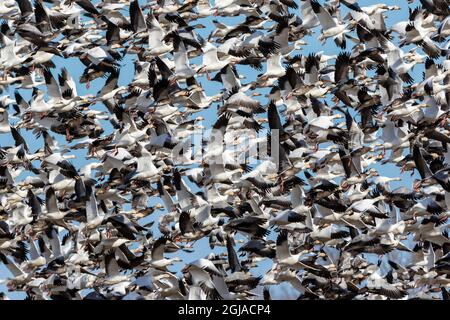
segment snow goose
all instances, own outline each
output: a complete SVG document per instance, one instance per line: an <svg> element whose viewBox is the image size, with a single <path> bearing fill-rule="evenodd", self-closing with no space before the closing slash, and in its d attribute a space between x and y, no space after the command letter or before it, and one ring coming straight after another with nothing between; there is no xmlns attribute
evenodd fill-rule
<svg viewBox="0 0 450 320"><path fill-rule="evenodd" d="M109 251L104 256L104 265L105 271L104 278L97 278L95 282L106 284L104 285L112 286L123 283L128 286L131 282L128 276L120 274L119 267L117 261L115 257L115 251Z"/></svg>
<svg viewBox="0 0 450 320"><path fill-rule="evenodd" d="M0 133L8 133L11 131L9 122L8 117L9 113L8 112L5 108L1 107L0 110Z"/></svg>
<svg viewBox="0 0 450 320"><path fill-rule="evenodd" d="M167 267L172 265L177 262L181 262L181 259L179 257L169 258L164 258L164 253L166 244L168 240L166 237L159 237L153 244L153 246L151 254L151 260L149 261L150 265L156 268L165 270Z"/></svg>
<svg viewBox="0 0 450 320"><path fill-rule="evenodd" d="M88 230L90 229L94 229L100 225L103 221L105 218L104 213L102 214L99 212L96 198L94 190L92 190L92 186L91 188L88 188L88 193L90 193L89 198L86 203L86 221L87 219L86 225L85 225Z"/></svg>
<svg viewBox="0 0 450 320"><path fill-rule="evenodd" d="M329 11L328 11L315 0L310 0L311 6L318 19L320 23L322 28L322 32L318 39L318 40L324 42L327 38L331 37L335 40L336 44L342 48L345 48L345 33L349 32L347 25L340 23L340 21L334 17L332 17Z"/></svg>
<svg viewBox="0 0 450 320"><path fill-rule="evenodd" d="M217 49L214 45L209 42L205 42L207 43L202 47L203 54L202 61L202 65L197 69L197 73L206 73L209 81L211 79L208 72L212 72L220 70L226 66L234 63L239 61L239 59L232 56L230 56L223 60L219 60L217 54Z"/></svg>
<svg viewBox="0 0 450 320"><path fill-rule="evenodd" d="M159 56L164 54L173 50L173 44L167 45L163 40L167 34L165 32L159 23L152 14L150 19L147 18L147 23L149 24L148 31L148 42L149 40L148 54L152 56Z"/></svg>
<svg viewBox="0 0 450 320"><path fill-rule="evenodd" d="M140 6L138 0L133 0L135 1L130 1L130 5L129 9L130 13L130 20L135 36L139 36L139 35L144 33L147 31L147 27L145 19Z"/></svg>

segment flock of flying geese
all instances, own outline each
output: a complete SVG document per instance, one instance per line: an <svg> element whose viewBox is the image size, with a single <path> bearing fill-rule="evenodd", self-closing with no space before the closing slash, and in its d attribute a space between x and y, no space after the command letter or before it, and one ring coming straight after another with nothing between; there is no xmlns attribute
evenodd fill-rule
<svg viewBox="0 0 450 320"><path fill-rule="evenodd" d="M29 299L272 299L281 284L291 285L299 299L450 299L450 245L447 222L450 205L450 49L450 2L446 0L409 0L409 18L388 25L387 18L396 16L401 8L379 3L364 7L354 0L225 0L151 1L125 0L1 0L0 7L0 263L7 292L21 291ZM204 128L221 132L221 140L202 135L200 157L194 156L191 137ZM301 50L312 41L338 50L336 55ZM134 63L134 76L127 85L119 85L120 74L128 63ZM79 60L84 68L81 77L73 77L68 61ZM267 151L257 148L252 160L239 158L266 141ZM105 83L96 94L90 85L93 81ZM209 249L199 252L198 245L203 241ZM382 176L387 167L396 177ZM220 90L203 90L205 83ZM90 94L78 94L82 85ZM200 36L207 28L208 37Z"/></svg>

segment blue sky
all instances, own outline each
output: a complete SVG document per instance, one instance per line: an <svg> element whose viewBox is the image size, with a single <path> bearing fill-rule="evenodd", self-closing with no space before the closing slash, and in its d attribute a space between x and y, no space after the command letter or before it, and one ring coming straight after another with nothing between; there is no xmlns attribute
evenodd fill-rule
<svg viewBox="0 0 450 320"><path fill-rule="evenodd" d="M308 44L294 54L306 54L321 51L328 55L338 54L341 50L335 46L334 42L329 38L324 46L315 39L319 34L321 27L316 27L312 36L308 36L302 39ZM408 19L408 4L406 0L397 1L391 0L383 1L359 1L360 6L371 5L380 2L390 5L398 5L404 9L398 11L387 12L387 25L390 26L396 22ZM85 68L77 58L63 59L55 56L54 61L56 68L52 71L55 76L59 73L62 67L66 67L75 80L79 79ZM128 54L121 63L121 69L119 81L119 85L126 85L132 80L134 73L133 61L137 56ZM194 254L181 252L177 253L186 263L207 255L210 251L207 238L196 242ZM220 92L222 88L220 83L207 80L205 76L200 76L198 80L204 88L206 94L210 96ZM94 94L100 90L106 80L101 78L92 82L89 90L82 84L76 85L79 95ZM194 116L204 116L205 120L202 126L209 127L217 120L216 110L217 102L207 110ZM255 80L258 74L262 73L266 70L256 71L248 67L238 65L238 74L245 75L244 84ZM35 139L32 133L22 129L22 133L32 152L43 146L43 138ZM374 165L381 175L393 177L399 175L399 168L389 165ZM196 22L204 24L206 28L197 30L200 35L206 39L213 30L212 17L201 19ZM76 156L73 162L77 168L81 168L92 160L85 159L85 150L75 150L70 152ZM235 25L244 21L246 17L242 16L231 18L213 17L226 24ZM405 185L411 188L412 177L407 173L402 175L403 181L399 182L393 182L390 186L395 187ZM153 229L155 236L159 235L157 224L160 213L156 213L142 220L143 223L155 221ZM271 261L266 261L259 264L258 268L253 269L252 272L263 275L271 266ZM10 134L0 134L0 146L15 145ZM291 290L287 284L283 290L272 290L275 296L282 297ZM421 65L413 69L412 76L417 80L421 80L422 74ZM0 263L0 278L9 277L9 272ZM53 133L52 136L56 138L61 146L68 145L64 138ZM108 121L101 121L106 134L110 133L111 127ZM19 90L25 99L30 99L31 90ZM264 106L268 103L267 99L263 95L256 97ZM97 104L91 107L97 110L107 111L103 104ZM7 293L12 298L22 298L24 294L18 293ZM149 205L161 202L159 198L154 197L149 200ZM201 64L201 58L194 58L190 62L197 65ZM215 248L214 253L226 252L223 248ZM13 98L14 86L6 92ZM19 180L31 173L25 171L19 178ZM342 5L343 16L349 11ZM0 285L0 291L6 291L4 285ZM347 50L351 49L352 44L349 40ZM299 16L299 10L290 10ZM198 191L193 185L189 184L194 191ZM18 119L9 119L13 124ZM139 1L142 5L148 1ZM77 143L75 139L70 145ZM272 237L276 233L272 230ZM409 5L413 7L418 5ZM406 47L405 51L410 48ZM180 268L172 268L176 270Z"/></svg>

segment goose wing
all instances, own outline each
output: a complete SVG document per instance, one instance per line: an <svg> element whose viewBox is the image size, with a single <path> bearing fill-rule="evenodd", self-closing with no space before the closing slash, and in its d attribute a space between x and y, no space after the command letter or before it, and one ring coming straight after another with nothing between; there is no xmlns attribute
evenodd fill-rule
<svg viewBox="0 0 450 320"><path fill-rule="evenodd" d="M147 30L147 26L146 23L145 18L139 5L139 4L138 0L135 0L130 2L130 6L129 10L130 12L129 17L130 15L131 25L132 27L134 32L137 33Z"/></svg>
<svg viewBox="0 0 450 320"><path fill-rule="evenodd" d="M166 242L168 241L168 238L164 236L159 238L154 242L151 253L152 260L156 261L163 260L164 258L164 254Z"/></svg>
<svg viewBox="0 0 450 320"><path fill-rule="evenodd" d="M89 199L86 203L86 214L87 220L88 222L92 221L98 217L99 217L98 207L96 198L95 193L92 189L90 193Z"/></svg>
<svg viewBox="0 0 450 320"><path fill-rule="evenodd" d="M283 260L290 257L291 256L289 248L288 239L288 233L285 229L279 232L279 233L276 240L276 256L278 260Z"/></svg>
<svg viewBox="0 0 450 320"><path fill-rule="evenodd" d="M49 187L46 192L45 199L47 212L50 213L54 213L59 211L57 204L57 199L55 193L55 189L54 191L53 187Z"/></svg>
<svg viewBox="0 0 450 320"><path fill-rule="evenodd" d="M229 265L232 272L239 272L243 270L243 269L237 255L235 250L234 249L231 239L229 235L227 235L226 242L227 253Z"/></svg>
<svg viewBox="0 0 450 320"><path fill-rule="evenodd" d="M319 21L321 25L323 30L327 30L333 28L337 25L336 23L330 14L319 2L315 0L311 0L311 6Z"/></svg>

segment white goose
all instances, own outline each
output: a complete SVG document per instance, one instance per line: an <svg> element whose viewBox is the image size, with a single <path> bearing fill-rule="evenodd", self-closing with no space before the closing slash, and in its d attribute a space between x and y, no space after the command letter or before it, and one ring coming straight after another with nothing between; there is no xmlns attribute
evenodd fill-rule
<svg viewBox="0 0 450 320"><path fill-rule="evenodd" d="M0 32L0 42L3 46L0 50L0 65L3 70L3 75L5 78L10 69L20 65L26 60L27 60L30 54L26 54L21 56L20 57L16 55L16 51L15 42L4 35Z"/></svg>
<svg viewBox="0 0 450 320"><path fill-rule="evenodd" d="M10 124L8 118L9 113L8 112L5 108L1 107L0 110L0 134L4 133L8 133L11 131L10 126ZM1 106L1 102L0 104Z"/></svg>
<svg viewBox="0 0 450 320"><path fill-rule="evenodd" d="M168 239L164 237L161 237L154 242L151 254L151 260L149 261L150 265L154 267L154 268L163 269L163 270L177 262L181 262L182 260L178 257L170 258L166 258L165 259L164 254L166 243Z"/></svg>
<svg viewBox="0 0 450 320"><path fill-rule="evenodd" d="M149 44L147 53L152 56L159 56L164 54L173 50L173 44L166 44L163 40L166 35L165 31L161 26L159 22L152 16L151 22L148 31L148 44Z"/></svg>

